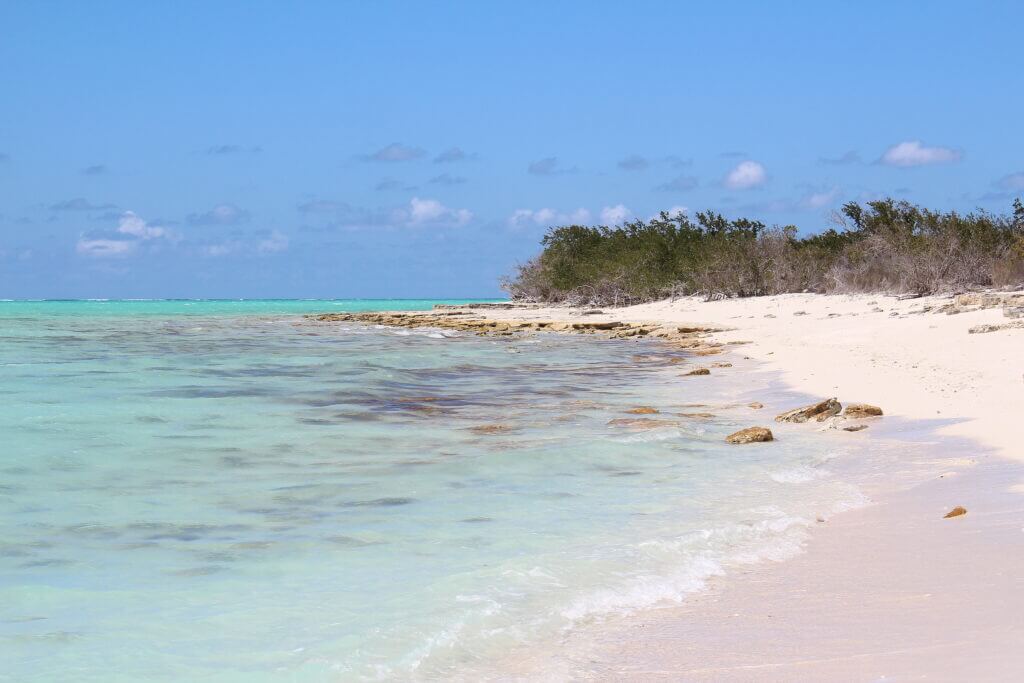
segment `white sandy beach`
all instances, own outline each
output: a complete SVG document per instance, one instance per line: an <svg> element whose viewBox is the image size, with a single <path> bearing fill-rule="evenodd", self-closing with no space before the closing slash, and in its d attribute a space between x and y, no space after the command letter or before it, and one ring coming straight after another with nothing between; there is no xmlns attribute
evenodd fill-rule
<svg viewBox="0 0 1024 683"><path fill-rule="evenodd" d="M950 459L940 465L942 474L900 493L880 496L869 507L837 516L812 537L805 554L784 563L760 565L740 577L727 577L680 607L659 610L601 625L596 634L562 644L572 677L601 680L1019 680L1024 674L1024 545L1024 449L1019 421L1024 401L1024 328L969 334L972 326L1010 323L999 307L950 315L933 312L951 299L938 296L899 301L889 296L796 294L715 302L681 299L587 314L587 321L704 324L732 329L714 335L717 341L751 341L733 352L762 362L798 391L817 396L882 405L888 420L903 418L939 425L935 434L949 441ZM488 310L488 319L580 320L581 311L563 308ZM943 519L944 513L959 504L969 511L956 519Z"/></svg>

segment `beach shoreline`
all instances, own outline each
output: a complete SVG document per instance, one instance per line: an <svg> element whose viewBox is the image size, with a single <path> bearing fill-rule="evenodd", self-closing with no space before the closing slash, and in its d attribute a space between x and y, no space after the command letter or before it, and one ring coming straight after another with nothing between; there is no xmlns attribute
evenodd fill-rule
<svg viewBox="0 0 1024 683"><path fill-rule="evenodd" d="M659 337L694 354L694 364L709 368L721 354L738 353L774 373L792 390L815 397L878 404L887 415L867 429L897 440L927 433L938 456L909 487L876 493L870 506L839 515L811 536L804 553L783 563L760 563L747 571L710 582L709 590L688 597L683 604L609 620L565 637L556 658L519 663L516 675L527 678L565 678L592 680L803 680L962 679L1012 680L1024 670L1024 658L1013 645L1024 637L1024 581L1013 571L1024 559L1020 538L1024 506L1024 452L1013 420L1023 397L1024 333L1004 307L977 295L904 299L871 295L796 294L712 302L689 298L608 310L515 305L441 311L440 325L488 334L547 329L618 336ZM966 515L944 520L944 514L956 506L966 507ZM772 415L756 415L750 424L771 424Z"/></svg>

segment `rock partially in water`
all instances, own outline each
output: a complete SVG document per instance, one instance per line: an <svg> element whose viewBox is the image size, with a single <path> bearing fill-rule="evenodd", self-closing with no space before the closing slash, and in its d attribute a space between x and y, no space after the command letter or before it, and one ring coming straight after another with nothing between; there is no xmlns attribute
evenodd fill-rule
<svg viewBox="0 0 1024 683"><path fill-rule="evenodd" d="M669 420L645 418L616 418L608 421L608 426L625 427L636 429L652 429L666 427L677 426L678 422Z"/></svg>
<svg viewBox="0 0 1024 683"><path fill-rule="evenodd" d="M740 430L726 437L726 442L732 444L745 444L761 442L769 442L774 440L773 435L769 428L755 426Z"/></svg>
<svg viewBox="0 0 1024 683"><path fill-rule="evenodd" d="M803 423L811 419L814 419L820 422L838 414L841 410L842 406L835 397L829 398L817 403L788 411L776 416L776 422Z"/></svg>
<svg viewBox="0 0 1024 683"><path fill-rule="evenodd" d="M657 409L650 406L639 406L625 411L626 413L633 414L657 414L661 412Z"/></svg>
<svg viewBox="0 0 1024 683"><path fill-rule="evenodd" d="M762 409L764 408L764 404L760 402L752 402L748 404L747 404L749 408L754 409Z"/></svg>
<svg viewBox="0 0 1024 683"><path fill-rule="evenodd" d="M698 368L682 374L681 376L704 376L710 374L710 370L707 368Z"/></svg>
<svg viewBox="0 0 1024 683"><path fill-rule="evenodd" d="M480 425L469 428L472 433L480 435L485 435L502 434L510 432L513 428L511 426L504 424L487 424L485 425Z"/></svg>
<svg viewBox="0 0 1024 683"><path fill-rule="evenodd" d="M883 412L881 408L870 404L860 403L848 404L843 412L843 415L850 418L861 418L882 416Z"/></svg>
<svg viewBox="0 0 1024 683"><path fill-rule="evenodd" d="M851 432L855 432L863 430L868 428L868 425L862 424L857 424L846 426L842 428L845 431Z"/></svg>
<svg viewBox="0 0 1024 683"><path fill-rule="evenodd" d="M967 513L967 509L961 506L957 506L944 515L944 519L946 519L961 516Z"/></svg>

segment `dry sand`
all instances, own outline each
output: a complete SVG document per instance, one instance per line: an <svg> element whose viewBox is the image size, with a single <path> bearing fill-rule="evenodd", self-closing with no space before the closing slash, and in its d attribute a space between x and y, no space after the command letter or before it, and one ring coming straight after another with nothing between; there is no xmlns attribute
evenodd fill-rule
<svg viewBox="0 0 1024 683"><path fill-rule="evenodd" d="M850 681L930 680L955 681L1024 680L1024 496L1024 328L968 335L974 325L1008 323L999 308L950 315L918 312L950 302L945 298L902 300L879 296L827 296L798 294L716 302L683 299L611 310L582 320L703 324L733 329L714 335L720 341L751 340L735 352L763 362L795 389L816 396L881 405L888 421L904 417L937 427L943 477L932 475L906 491L874 495L874 505L836 517L814 534L805 554L783 563L760 565L739 576L725 578L683 604L597 625L560 643L560 662L549 662L551 677L593 680L827 680ZM581 320L581 311L563 308L487 311L490 319ZM964 505L969 513L953 520L942 517L954 505ZM544 677L537 669L524 673L526 677Z"/></svg>

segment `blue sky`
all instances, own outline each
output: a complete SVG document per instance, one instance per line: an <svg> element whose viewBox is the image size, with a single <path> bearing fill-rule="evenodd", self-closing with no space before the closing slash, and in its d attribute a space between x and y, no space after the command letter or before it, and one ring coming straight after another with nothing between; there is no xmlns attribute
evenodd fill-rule
<svg viewBox="0 0 1024 683"><path fill-rule="evenodd" d="M327 297L494 296L499 277L536 252L546 226L567 222L612 223L677 207L755 217L812 232L829 226L829 213L844 202L890 195L941 208L1005 210L1024 189L1024 64L1019 49L1024 3L794 2L516 2L502 3L4 2L0 8L0 297Z"/></svg>

